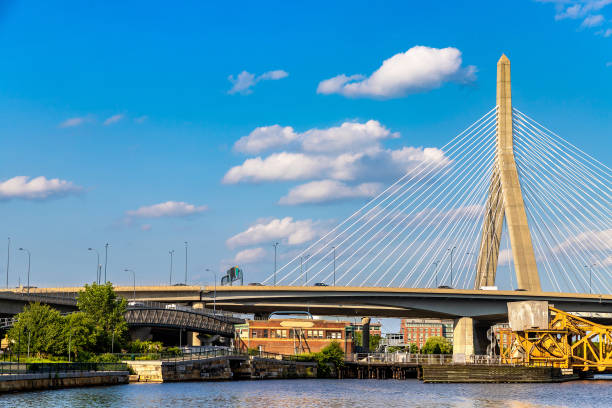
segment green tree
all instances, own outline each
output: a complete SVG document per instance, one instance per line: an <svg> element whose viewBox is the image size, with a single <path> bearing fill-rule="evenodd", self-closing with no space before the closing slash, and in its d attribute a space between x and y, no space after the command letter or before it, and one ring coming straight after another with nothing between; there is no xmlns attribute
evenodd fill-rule
<svg viewBox="0 0 612 408"><path fill-rule="evenodd" d="M372 351L377 350L379 346L381 340L381 336L379 335L373 335L371 334L369 338L369 350ZM363 346L363 335L362 331L356 331L355 333L354 331L354 336L355 344L359 346Z"/></svg>
<svg viewBox="0 0 612 408"><path fill-rule="evenodd" d="M94 328L95 345L92 351L99 352L106 352L110 350L112 342L119 347L125 344L127 339L127 332L128 328L124 316L127 307L127 303L125 299L117 297L110 282L103 285L99 285L95 283L91 285L85 285L84 291L80 292L77 299L78 308L93 322Z"/></svg>
<svg viewBox="0 0 612 408"><path fill-rule="evenodd" d="M64 345L64 339L63 335L64 325L64 319L58 311L46 305L42 305L39 303L33 303L26 306L23 312L16 315L17 321L7 334L9 340L12 344L11 347L15 352L26 353L29 345L30 353L39 357L44 356L61 355Z"/></svg>
<svg viewBox="0 0 612 408"><path fill-rule="evenodd" d="M417 345L415 343L411 343L409 347L409 352L412 354L417 354L419 353L419 349Z"/></svg>
<svg viewBox="0 0 612 408"><path fill-rule="evenodd" d="M97 341L94 322L92 320L85 312L75 312L64 317L64 324L62 337L65 350L63 350L62 354L70 352L76 361L82 352L88 352L94 349Z"/></svg>
<svg viewBox="0 0 612 408"><path fill-rule="evenodd" d="M428 338L426 342L421 351L424 354L452 354L452 345L446 338L438 336L434 336Z"/></svg>

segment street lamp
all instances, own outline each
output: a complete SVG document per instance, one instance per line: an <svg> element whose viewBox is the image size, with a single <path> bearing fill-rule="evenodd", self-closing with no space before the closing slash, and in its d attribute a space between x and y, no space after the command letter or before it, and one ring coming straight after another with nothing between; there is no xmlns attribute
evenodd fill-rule
<svg viewBox="0 0 612 408"><path fill-rule="evenodd" d="M305 277L305 285L307 285L308 279L308 261L311 255L310 254L306 254L308 255L305 255L306 264Z"/></svg>
<svg viewBox="0 0 612 408"><path fill-rule="evenodd" d="M132 269L125 268L124 271L127 272L132 272L133 276L133 301L137 300L136 299L135 294L135 271Z"/></svg>
<svg viewBox="0 0 612 408"><path fill-rule="evenodd" d="M277 263L277 248L279 244L280 243L276 242L273 244L274 250L274 286L276 286L276 281Z"/></svg>
<svg viewBox="0 0 612 408"><path fill-rule="evenodd" d="M90 247L89 249L88 247L88 251L95 251L95 252L97 256L96 275L96 280L99 285L100 283L100 256L99 252L95 249Z"/></svg>
<svg viewBox="0 0 612 408"><path fill-rule="evenodd" d="M452 289L453 285L453 253L456 248L454 245L452 248L447 249L447 251L450 251L450 286Z"/></svg>
<svg viewBox="0 0 612 408"><path fill-rule="evenodd" d="M213 305L213 315L216 316L216 287L217 275L215 271L211 271L210 269L206 268L205 271L210 272L212 272L214 277L214 286Z"/></svg>
<svg viewBox="0 0 612 408"><path fill-rule="evenodd" d="M333 286L335 286L336 282L335 276L336 274L336 250L335 252L336 247L334 246L332 247L333 253Z"/></svg>
<svg viewBox="0 0 612 408"><path fill-rule="evenodd" d="M27 292L29 295L30 287L30 272L31 258L31 254L29 250L21 247L18 249L21 251L26 251L28 255L28 259L27 278Z"/></svg>
<svg viewBox="0 0 612 408"><path fill-rule="evenodd" d="M109 245L107 242L105 245L105 257L104 274L104 279L106 285L107 279L107 269L108 253L108 249Z"/></svg>
<svg viewBox="0 0 612 408"><path fill-rule="evenodd" d="M592 294L592 271L593 267L597 264L591 264L589 265L585 265L584 267L589 269L589 293Z"/></svg>
<svg viewBox="0 0 612 408"><path fill-rule="evenodd" d="M170 250L169 252L170 258L170 271L169 284L171 287L172 283L172 279L173 265L173 255L175 251L174 250Z"/></svg>
<svg viewBox="0 0 612 408"><path fill-rule="evenodd" d="M188 242L186 241L184 242L185 246L185 280L184 282L186 286L187 284L187 279L188 261L188 256L187 258L188 252Z"/></svg>
<svg viewBox="0 0 612 408"><path fill-rule="evenodd" d="M435 282L436 289L438 286L438 276L437 272L439 261L440 260L436 260L433 264L435 266L434 270L435 278Z"/></svg>

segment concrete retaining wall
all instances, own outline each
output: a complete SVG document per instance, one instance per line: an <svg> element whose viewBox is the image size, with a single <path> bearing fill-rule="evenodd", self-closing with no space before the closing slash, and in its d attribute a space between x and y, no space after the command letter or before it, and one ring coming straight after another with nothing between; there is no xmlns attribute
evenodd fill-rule
<svg viewBox="0 0 612 408"><path fill-rule="evenodd" d="M56 373L26 374L14 375L0 375L0 392L12 392L62 388L107 385L124 384L128 383L129 372L125 371L117 371L113 372L90 372Z"/></svg>
<svg viewBox="0 0 612 408"><path fill-rule="evenodd" d="M297 378L317 378L317 367L316 363L295 362L255 357L226 356L200 360L182 361L125 361L138 376L133 376L133 381L146 382L159 382L215 380L250 379Z"/></svg>

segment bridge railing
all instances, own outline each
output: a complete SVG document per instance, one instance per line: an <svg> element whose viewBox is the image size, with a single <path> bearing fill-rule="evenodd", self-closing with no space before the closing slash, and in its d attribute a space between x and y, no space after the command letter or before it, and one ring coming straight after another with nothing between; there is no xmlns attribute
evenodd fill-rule
<svg viewBox="0 0 612 408"><path fill-rule="evenodd" d="M28 363L6 362L0 362L0 375L19 374L52 373L87 372L114 371L128 371L128 366L124 363L108 363L86 362L62 363Z"/></svg>
<svg viewBox="0 0 612 408"><path fill-rule="evenodd" d="M393 353L356 353L347 355L347 361L370 364L381 363L402 363L423 364L434 365L457 364L492 365L511 365L520 364L517 362L509 363L501 360L500 356L480 355L472 355L434 354L414 354L408 353L397 352Z"/></svg>
<svg viewBox="0 0 612 408"><path fill-rule="evenodd" d="M144 308L172 310L179 310L213 317L219 320L226 320L233 323L238 321L242 322L245 318L241 315L220 310L215 310L207 308L195 308L190 306L186 306L174 303L165 303L150 301L142 301L136 300L134 301L128 301L128 309Z"/></svg>

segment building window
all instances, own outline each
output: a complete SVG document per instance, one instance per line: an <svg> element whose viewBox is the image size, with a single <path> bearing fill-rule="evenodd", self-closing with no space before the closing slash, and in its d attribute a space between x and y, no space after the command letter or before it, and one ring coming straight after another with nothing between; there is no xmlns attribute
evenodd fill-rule
<svg viewBox="0 0 612 408"><path fill-rule="evenodd" d="M251 335L252 338L257 338L257 330L252 330Z"/></svg>
<svg viewBox="0 0 612 408"><path fill-rule="evenodd" d="M263 336L261 337L267 338L268 336L268 330L266 329L263 330Z"/></svg>

